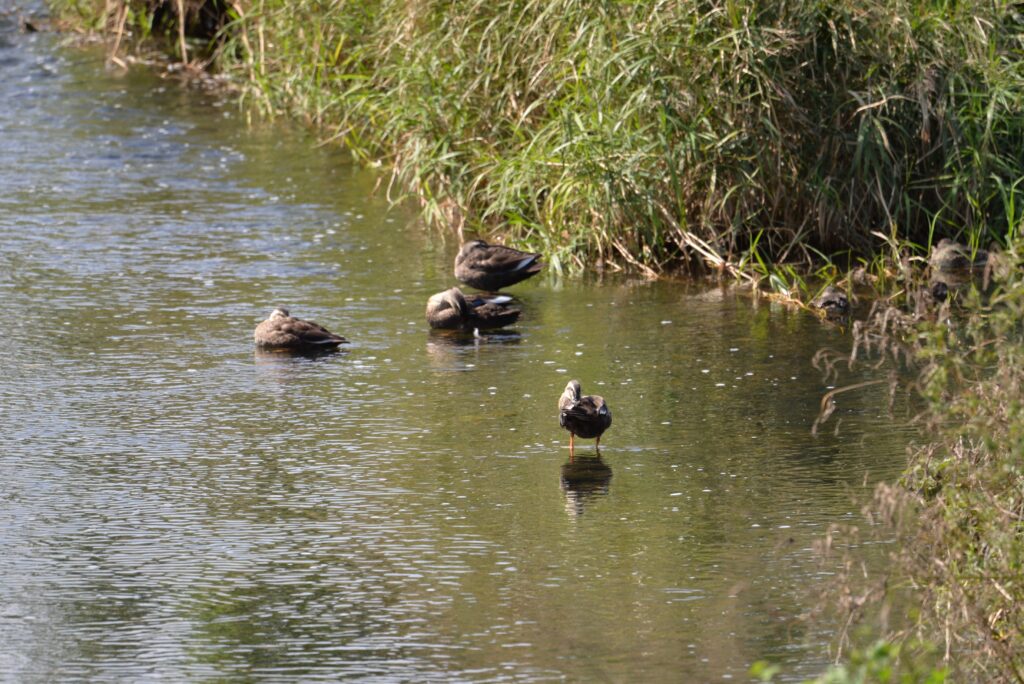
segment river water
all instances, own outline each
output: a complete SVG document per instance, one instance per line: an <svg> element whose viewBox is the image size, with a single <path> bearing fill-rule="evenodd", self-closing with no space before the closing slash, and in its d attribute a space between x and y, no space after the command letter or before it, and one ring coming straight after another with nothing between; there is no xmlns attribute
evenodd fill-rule
<svg viewBox="0 0 1024 684"><path fill-rule="evenodd" d="M873 483L898 473L911 431L891 418L878 388L847 393L824 435L809 433L826 383L809 361L818 348L848 348L848 335L801 312L755 303L730 291L620 277L562 280L549 273L512 289L525 313L513 333L476 340L432 335L422 317L427 297L451 285L455 241L424 229L409 209L389 209L374 176L284 124L251 124L232 101L161 80L143 68L105 70L101 53L60 47L54 36L18 34L8 17L0 21L0 285L5 314L0 344L0 678L19 681L183 679L413 681L742 681L756 659L781 663L786 680L816 673L829 661L830 623L802 620L835 570L811 549L831 523L855 522ZM256 354L251 329L278 304L352 339L345 352L316 358ZM592 441L583 441L572 464L556 413L557 398L571 376L607 399L615 419L596 460ZM844 383L872 377L847 373Z"/></svg>

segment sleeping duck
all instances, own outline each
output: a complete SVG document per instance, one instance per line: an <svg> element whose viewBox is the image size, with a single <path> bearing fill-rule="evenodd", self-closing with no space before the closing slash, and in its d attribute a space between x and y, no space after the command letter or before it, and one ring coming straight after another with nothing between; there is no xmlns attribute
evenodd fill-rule
<svg viewBox="0 0 1024 684"><path fill-rule="evenodd" d="M254 338L257 346L268 349L309 351L314 350L328 350L337 348L341 343L347 343L346 338L331 332L319 324L290 316L288 310L279 307L274 309L269 318L261 322L255 329Z"/></svg>
<svg viewBox="0 0 1024 684"><path fill-rule="evenodd" d="M457 286L429 297L426 309L426 319L432 328L471 330L504 327L517 321L521 313L519 309L509 308L511 297L503 296L489 296L478 295L467 298Z"/></svg>

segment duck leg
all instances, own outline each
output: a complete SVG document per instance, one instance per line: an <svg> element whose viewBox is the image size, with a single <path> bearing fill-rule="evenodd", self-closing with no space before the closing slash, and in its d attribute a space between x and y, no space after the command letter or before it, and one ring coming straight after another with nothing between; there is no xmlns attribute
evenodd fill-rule
<svg viewBox="0 0 1024 684"><path fill-rule="evenodd" d="M600 436L596 437L595 449L598 453L599 455Z"/></svg>
<svg viewBox="0 0 1024 684"><path fill-rule="evenodd" d="M569 446L570 456L570 463L572 463L574 459L574 433L570 432L570 442Z"/></svg>

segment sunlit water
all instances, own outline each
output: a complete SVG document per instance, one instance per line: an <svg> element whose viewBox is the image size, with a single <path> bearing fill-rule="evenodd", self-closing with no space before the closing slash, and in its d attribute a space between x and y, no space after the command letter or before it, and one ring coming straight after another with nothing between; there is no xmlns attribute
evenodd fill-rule
<svg viewBox="0 0 1024 684"><path fill-rule="evenodd" d="M376 180L294 130L267 124L249 127L235 105L136 70L104 70L101 55L58 47L52 36L21 36L0 20L0 293L4 308L0 375L0 675L5 679L175 680L212 678L506 681L741 681L758 658L781 663L788 679L817 672L829 659L830 624L802 621L835 568L811 549L832 522L854 521L873 483L899 470L909 431L889 417L881 391L846 393L824 435L809 433L826 383L809 361L819 347L848 348L845 333L803 313L761 305L725 291L620 278L580 282L543 276L513 289L525 313L514 334L458 341L428 333L422 311L428 295L450 286L454 243L423 229L408 210L389 209ZM345 353L311 359L254 353L251 329L279 303L352 339ZM606 397L615 417L598 462L587 440L571 465L554 407L569 378Z"/></svg>

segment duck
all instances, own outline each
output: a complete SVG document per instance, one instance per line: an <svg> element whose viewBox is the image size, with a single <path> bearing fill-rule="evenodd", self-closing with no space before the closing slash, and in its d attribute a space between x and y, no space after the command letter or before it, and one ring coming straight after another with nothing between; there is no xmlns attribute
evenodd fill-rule
<svg viewBox="0 0 1024 684"><path fill-rule="evenodd" d="M845 292L835 286L829 285L824 288L817 298L811 302L811 306L824 312L825 316L830 319L837 319L846 317L849 314L850 308L849 300Z"/></svg>
<svg viewBox="0 0 1024 684"><path fill-rule="evenodd" d="M457 286L429 297L426 308L426 319L432 328L443 329L458 329L468 331L483 329L504 327L517 321L521 313L519 309L508 307L513 298L504 295L490 296L477 295L467 298Z"/></svg>
<svg viewBox="0 0 1024 684"><path fill-rule="evenodd" d="M935 280L927 290L927 294L931 297L933 301L940 304L946 301L949 297L950 290L949 283L942 280Z"/></svg>
<svg viewBox="0 0 1024 684"><path fill-rule="evenodd" d="M603 397L596 395L583 395L580 382L575 379L569 381L559 400L559 424L570 433L570 458L574 452L574 437L588 438L596 438L595 447L599 450L601 435L612 425L612 415Z"/></svg>
<svg viewBox="0 0 1024 684"><path fill-rule="evenodd" d="M982 269L987 265L989 255L987 251L979 248L974 254L973 259L971 249L967 246L944 237L933 247L929 262L934 272L965 272L973 268Z"/></svg>
<svg viewBox="0 0 1024 684"><path fill-rule="evenodd" d="M539 253L529 253L501 245L492 245L482 240L477 239L466 242L462 245L455 259L454 273L457 280L476 289L489 292L496 292L506 287L513 285L537 274L542 268Z"/></svg>
<svg viewBox="0 0 1024 684"><path fill-rule="evenodd" d="M254 332L254 339L257 346L264 348L283 350L331 350L348 341L345 337L331 332L322 326L314 322L292 317L287 309L280 307L274 309L267 319L258 324Z"/></svg>

